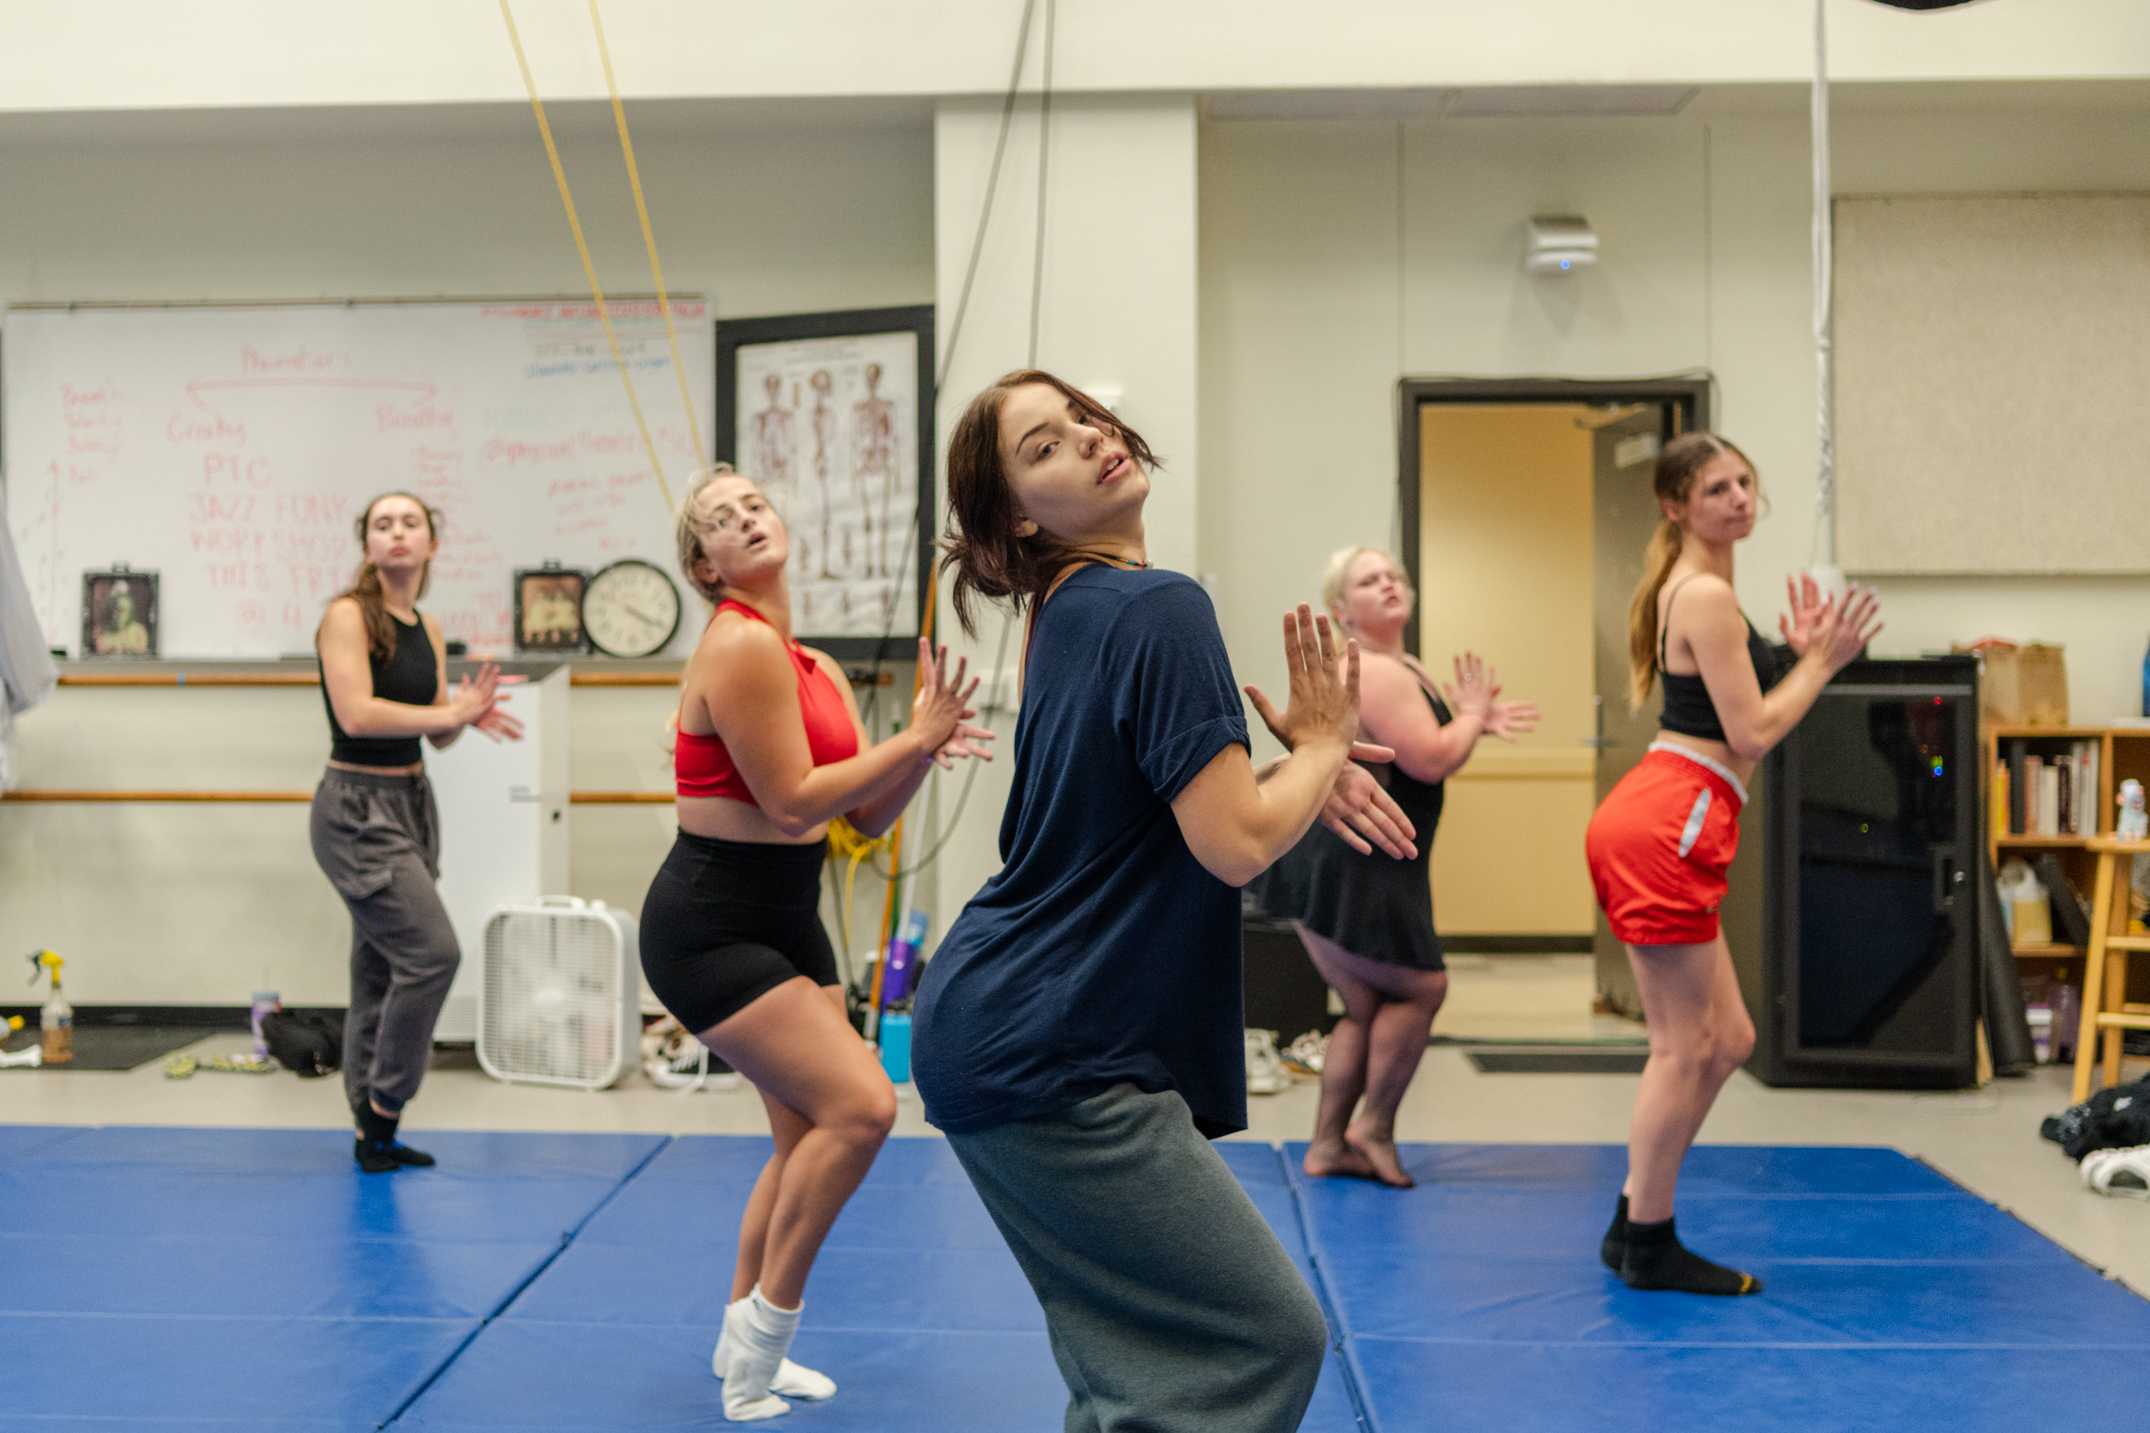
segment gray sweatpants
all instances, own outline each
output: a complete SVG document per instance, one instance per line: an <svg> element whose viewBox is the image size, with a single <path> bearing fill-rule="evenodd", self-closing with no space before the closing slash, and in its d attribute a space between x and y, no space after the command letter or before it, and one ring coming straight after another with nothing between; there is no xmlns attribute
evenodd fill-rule
<svg viewBox="0 0 2150 1433"><path fill-rule="evenodd" d="M1056 1362L1070 1391L1065 1433L1285 1433L1298 1427L1316 1385L1328 1339L1323 1313L1291 1260L1222 1159L1194 1127L1188 1107L1177 1093L1148 1094L1123 1084L1052 1116L948 1136L949 1141L1043 1305Z"/></svg>
<svg viewBox="0 0 2150 1433"><path fill-rule="evenodd" d="M393 1114L415 1095L428 1068L435 1026L460 960L458 940L438 893L438 818L430 787L423 776L352 772L329 768L317 788L311 810L310 834L315 859L345 902L354 923L350 959L351 994L345 1027L343 1071L347 1099L356 1113L368 1100Z"/></svg>

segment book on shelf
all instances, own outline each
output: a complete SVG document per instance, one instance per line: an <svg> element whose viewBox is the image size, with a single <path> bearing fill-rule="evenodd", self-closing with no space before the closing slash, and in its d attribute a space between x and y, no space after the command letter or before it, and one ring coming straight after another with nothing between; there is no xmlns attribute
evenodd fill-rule
<svg viewBox="0 0 2150 1433"><path fill-rule="evenodd" d="M2054 932L2066 943L2078 946L2087 946L2089 939L2089 918L2081 898L2067 878L2057 857L2051 853L2040 853L2031 865L2047 891L2051 907Z"/></svg>
<svg viewBox="0 0 2150 1433"><path fill-rule="evenodd" d="M2028 760L2027 743L2019 738L2009 743L2008 759L2010 767L2010 814L2008 830L2012 834L2026 834L2029 829L2026 816L2031 804L2031 790L2028 779Z"/></svg>
<svg viewBox="0 0 2150 1433"><path fill-rule="evenodd" d="M2095 740L2070 740L2064 749L2033 750L2030 739L2010 739L2000 762L2006 768L2007 828L2010 835L2047 838L2092 836L2100 832L2100 746Z"/></svg>

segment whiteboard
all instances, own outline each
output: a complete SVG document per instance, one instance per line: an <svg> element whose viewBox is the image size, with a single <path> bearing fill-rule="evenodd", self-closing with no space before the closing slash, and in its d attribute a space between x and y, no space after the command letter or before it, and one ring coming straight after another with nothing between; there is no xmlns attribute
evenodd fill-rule
<svg viewBox="0 0 2150 1433"><path fill-rule="evenodd" d="M2150 570L2141 516L2150 482L2150 429L2142 421L2150 379L2150 193L1840 197L1836 202L1835 381L1839 560L1854 574L2139 574Z"/></svg>
<svg viewBox="0 0 2150 1433"><path fill-rule="evenodd" d="M260 658L307 652L326 603L352 580L360 554L355 525L372 495L408 488L443 514L425 609L476 654L512 651L512 572L551 560L586 571L632 555L676 575L672 520L590 301L525 302L338 304L218 308L14 309L0 327L0 391L8 518L48 643L74 649L82 639L82 574L120 564L158 573L159 652L174 658ZM656 303L631 300L609 308L675 500L695 464L694 444ZM714 403L714 336L705 302L692 297L672 301L694 418L707 442ZM694 623L684 619L670 650L691 650Z"/></svg>

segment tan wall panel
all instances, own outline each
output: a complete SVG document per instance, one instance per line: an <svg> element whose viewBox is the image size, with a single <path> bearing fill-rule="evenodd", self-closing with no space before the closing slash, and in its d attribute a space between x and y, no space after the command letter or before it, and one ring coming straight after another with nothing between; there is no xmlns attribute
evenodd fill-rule
<svg viewBox="0 0 2150 1433"><path fill-rule="evenodd" d="M1433 876L1439 927L1452 932L1585 934L1592 928L1591 896L1579 853L1592 802L1594 754L1579 742L1593 731L1591 436L1579 423L1589 410L1570 405L1437 405L1421 412L1420 651L1429 671L1445 679L1452 654L1469 648L1493 661L1508 696L1537 701L1544 717L1538 732L1515 743L1482 742L1470 766L1452 781Z"/></svg>

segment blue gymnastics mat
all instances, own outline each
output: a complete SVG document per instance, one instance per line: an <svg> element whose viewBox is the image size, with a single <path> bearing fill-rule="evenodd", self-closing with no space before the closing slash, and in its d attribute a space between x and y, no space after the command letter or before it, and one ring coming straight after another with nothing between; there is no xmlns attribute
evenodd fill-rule
<svg viewBox="0 0 2150 1433"><path fill-rule="evenodd" d="M6 1389L8 1425L60 1433L351 1433L382 1428L488 1433L599 1429L708 1430L724 1426L709 1361L744 1201L770 1149L766 1138L440 1133L426 1140L443 1166L369 1178L353 1170L345 1131L0 1126L0 1268L10 1273L0 1345L15 1350ZM1300 1147L1228 1140L1216 1148L1324 1302L1335 1341L1303 1428L1311 1433L1660 1428L1704 1421L1756 1430L1909 1425L2018 1432L2027 1406L2063 1380L2071 1408L2124 1425L2141 1409L2140 1369L2150 1362L2150 1305L1925 1166L1880 1148L1701 1147L1682 1181L1682 1236L1766 1279L1762 1296L1725 1300L1630 1292L1597 1264L1596 1246L1625 1165L1614 1146L1406 1146L1416 1190L1303 1176ZM782 1427L899 1433L1058 1428L1065 1399L1036 1301L944 1141L892 1139L823 1246L794 1354L838 1378L837 1400L796 1406Z"/></svg>

